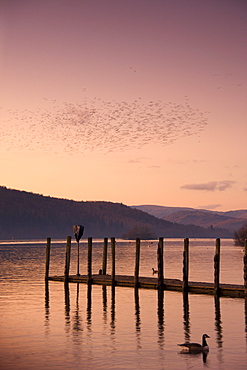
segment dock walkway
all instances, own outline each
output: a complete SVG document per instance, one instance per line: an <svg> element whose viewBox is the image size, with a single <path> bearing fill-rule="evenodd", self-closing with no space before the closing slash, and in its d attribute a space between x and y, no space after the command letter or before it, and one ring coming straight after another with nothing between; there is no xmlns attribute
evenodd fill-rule
<svg viewBox="0 0 247 370"><path fill-rule="evenodd" d="M54 281L73 283L79 283L101 285L112 285L112 275L93 274L89 280L88 275L70 275L66 281L65 277L66 276L49 276L47 280ZM219 284L219 295L222 296L236 298L244 298L244 285L224 284ZM215 287L213 283L203 282L193 282L189 281L187 291L191 293L206 294L215 295ZM158 277L143 277L139 276L138 281L138 287L146 289L158 289ZM173 279L165 278L163 282L163 289L173 291L183 291L183 282L178 279ZM114 286L129 287L134 287L134 276L119 275L115 275Z"/></svg>

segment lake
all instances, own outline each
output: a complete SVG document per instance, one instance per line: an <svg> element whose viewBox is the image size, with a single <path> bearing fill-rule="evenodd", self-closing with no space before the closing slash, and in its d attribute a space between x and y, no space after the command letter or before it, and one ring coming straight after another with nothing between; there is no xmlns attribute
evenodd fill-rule
<svg viewBox="0 0 247 370"><path fill-rule="evenodd" d="M1 311L0 326L1 331L0 346L0 369L170 369L247 369L247 305L244 299L220 297L219 301L208 295L188 294L188 300L183 300L183 293L177 292L165 291L163 301L158 300L157 290L140 289L136 295L133 288L118 287L114 288L92 285L91 289L85 284L69 284L69 290L65 289L63 283L50 281L46 288L44 280L46 240L16 242L12 241L0 242L0 307ZM190 239L190 271L189 280L211 282L214 278L213 261L215 249L215 239ZM221 239L221 268L220 279L221 283L243 284L243 248L234 246L233 240ZM166 278L182 278L183 239L164 239L164 273ZM135 262L135 242L116 240L116 274L133 275ZM157 241L141 241L140 276L152 276L152 267L157 268ZM52 241L50 275L62 275L64 271L66 241ZM203 333L207 333L210 350L206 359L200 355L182 354L177 344L186 340L200 342ZM93 273L97 273L102 263L103 241L93 240ZM87 274L87 241L83 240L80 244L80 274ZM77 244L72 242L71 274L76 274ZM107 270L111 272L111 259L109 254Z"/></svg>

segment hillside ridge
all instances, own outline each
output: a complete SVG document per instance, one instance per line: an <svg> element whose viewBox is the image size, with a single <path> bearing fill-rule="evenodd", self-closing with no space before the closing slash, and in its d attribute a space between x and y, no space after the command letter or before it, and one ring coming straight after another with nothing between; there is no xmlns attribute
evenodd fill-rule
<svg viewBox="0 0 247 370"><path fill-rule="evenodd" d="M143 234L147 238L168 237L179 237L183 238L188 237L232 237L232 233L225 229L221 228L205 228L195 225L188 226L159 218L141 210L135 209L121 203L115 203L107 201L77 201L52 197L8 188L0 186L0 240L19 239L40 239L48 237L57 238L66 238L67 235L72 235L72 225L77 224L82 224L85 228L84 237L102 238L103 237L129 238L142 237Z"/></svg>
<svg viewBox="0 0 247 370"><path fill-rule="evenodd" d="M247 210L241 209L242 210L220 211L215 211L203 209L197 209L186 207L171 207L152 205L141 205L139 206L131 206L135 209L139 209L161 219L181 224L188 225L192 224L206 228L210 227L219 228L223 228L228 229L231 233L243 226L247 221Z"/></svg>

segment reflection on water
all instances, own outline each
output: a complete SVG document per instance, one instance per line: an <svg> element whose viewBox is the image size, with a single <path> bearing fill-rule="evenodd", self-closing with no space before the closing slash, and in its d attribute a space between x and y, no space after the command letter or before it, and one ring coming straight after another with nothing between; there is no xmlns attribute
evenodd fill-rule
<svg viewBox="0 0 247 370"><path fill-rule="evenodd" d="M70 298L69 289L69 285L68 283L64 283L65 302L65 320L66 328L70 328Z"/></svg>
<svg viewBox="0 0 247 370"><path fill-rule="evenodd" d="M87 286L87 327L88 331L91 331L92 317L92 285L90 282Z"/></svg>
<svg viewBox="0 0 247 370"><path fill-rule="evenodd" d="M184 332L185 342L189 342L190 340L190 329L189 312L189 302L188 291L185 290L182 294L183 294L183 308L184 312L183 316L184 322Z"/></svg>
<svg viewBox="0 0 247 370"><path fill-rule="evenodd" d="M136 337L137 345L137 349L139 348L140 350L141 346L141 323L140 312L139 295L139 289L137 288L134 289L135 307L135 319L136 319L135 323Z"/></svg>
<svg viewBox="0 0 247 370"><path fill-rule="evenodd" d="M45 281L45 325L44 323L45 327L45 332L48 333L49 329L49 318L50 312L49 295L49 282L47 281Z"/></svg>
<svg viewBox="0 0 247 370"><path fill-rule="evenodd" d="M215 328L217 335L216 337L217 341L218 348L221 348L223 345L222 324L221 320L220 303L220 299L218 295L215 295L214 299L215 303Z"/></svg>
<svg viewBox="0 0 247 370"><path fill-rule="evenodd" d="M79 306L80 302L80 284L76 283L76 296L75 307L71 320L70 315L70 292L69 283L64 283L64 295L65 309L64 313L65 319L65 332L69 334L71 321L72 321L72 330L74 342L81 343L80 333L84 330L82 325L83 319L81 315ZM158 338L158 345L161 350L165 350L165 342L164 299L164 291L157 289L157 316ZM139 299L139 289L137 288L132 290L134 291L135 321L136 345L137 350L142 348L141 341L141 311ZM223 347L222 325L220 306L220 300L219 296L214 296L215 312L215 320L216 342L219 349ZM187 291L183 292L183 316L184 334L185 342L190 342L190 334L191 330L189 306L189 295ZM115 350L116 318L115 286L108 287L111 292L111 312L110 331ZM89 334L92 329L92 283L87 283L87 292L86 327ZM45 282L45 327L49 326L50 307L49 298L49 282ZM102 313L104 325L107 323L107 286L102 285ZM208 352L199 352L197 351L188 353L181 351L180 354L195 357L202 358L203 363L207 363ZM220 363L223 362L222 351L219 351L217 356ZM246 300L245 302L245 311L246 309ZM246 317L246 310L245 312L245 319Z"/></svg>
<svg viewBox="0 0 247 370"><path fill-rule="evenodd" d="M96 369L167 369L171 370L191 368L198 369L231 369L235 367L245 370L247 362L247 300L165 291L79 284L66 284L50 281L48 285L44 281L45 245L40 244L0 246L0 300L1 318L0 359L1 369L62 369L75 368ZM213 281L213 274L208 273L207 266L213 266L214 241L194 241L190 243L191 263L191 274L201 280L205 276L207 281ZM183 245L181 241L172 240L165 243L165 272L167 277L180 278L182 253ZM242 255L240 250L230 247L224 253L224 245L228 248L226 240L223 244L222 258L224 265L222 275L230 279L232 270L231 262L234 261L234 282L243 283L237 276L242 276ZM133 274L134 243L116 243L116 273ZM180 355L177 345L184 336L185 341L197 341L205 331L210 335L208 356L201 354ZM156 261L157 243L142 243L141 251L140 276L152 276L152 268ZM57 244L51 247L51 274L64 274L65 246ZM97 272L102 265L102 242L93 246L93 269ZM81 265L81 273L86 272L87 251L82 242ZM73 252L77 246L72 245L72 267L76 272L76 259ZM111 267L110 256L107 266ZM198 245L204 246L201 251Z"/></svg>
<svg viewBox="0 0 247 370"><path fill-rule="evenodd" d="M82 319L80 315L79 306L79 285L77 282L76 301L74 313L72 318L73 326L73 330L77 337L79 338L78 332L82 331Z"/></svg>
<svg viewBox="0 0 247 370"><path fill-rule="evenodd" d="M110 324L111 328L111 333L114 337L115 331L115 285L112 285L111 288L111 295L112 293L111 300L111 320Z"/></svg>
<svg viewBox="0 0 247 370"><path fill-rule="evenodd" d="M158 318L158 342L161 349L163 349L164 343L164 303L164 291L159 289L157 290L158 294L158 308L157 312Z"/></svg>

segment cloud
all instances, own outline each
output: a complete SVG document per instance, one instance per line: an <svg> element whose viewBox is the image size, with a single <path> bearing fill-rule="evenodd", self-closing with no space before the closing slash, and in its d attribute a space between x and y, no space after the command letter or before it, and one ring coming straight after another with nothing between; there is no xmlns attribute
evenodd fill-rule
<svg viewBox="0 0 247 370"><path fill-rule="evenodd" d="M235 181L226 180L224 181L212 181L207 183L191 184L186 184L180 187L182 189L194 190L207 191L215 191L219 190L220 191L224 191L227 189L231 188Z"/></svg>
<svg viewBox="0 0 247 370"><path fill-rule="evenodd" d="M222 204L208 204L210 205L198 206L199 210L200 209L212 210L222 206Z"/></svg>
<svg viewBox="0 0 247 370"><path fill-rule="evenodd" d="M143 164L143 162L145 162L151 159L152 158L146 157L140 157L133 159L129 159L127 163L132 164ZM158 165L149 165L146 167L153 169L160 168L160 166Z"/></svg>
<svg viewBox="0 0 247 370"><path fill-rule="evenodd" d="M162 166L156 165L151 165L147 167L152 169L152 168L156 169L154 168L160 168Z"/></svg>
<svg viewBox="0 0 247 370"><path fill-rule="evenodd" d="M142 163L142 162L147 160L150 158L146 157L138 157L134 159L130 159L129 158L128 163L133 164L138 163Z"/></svg>

